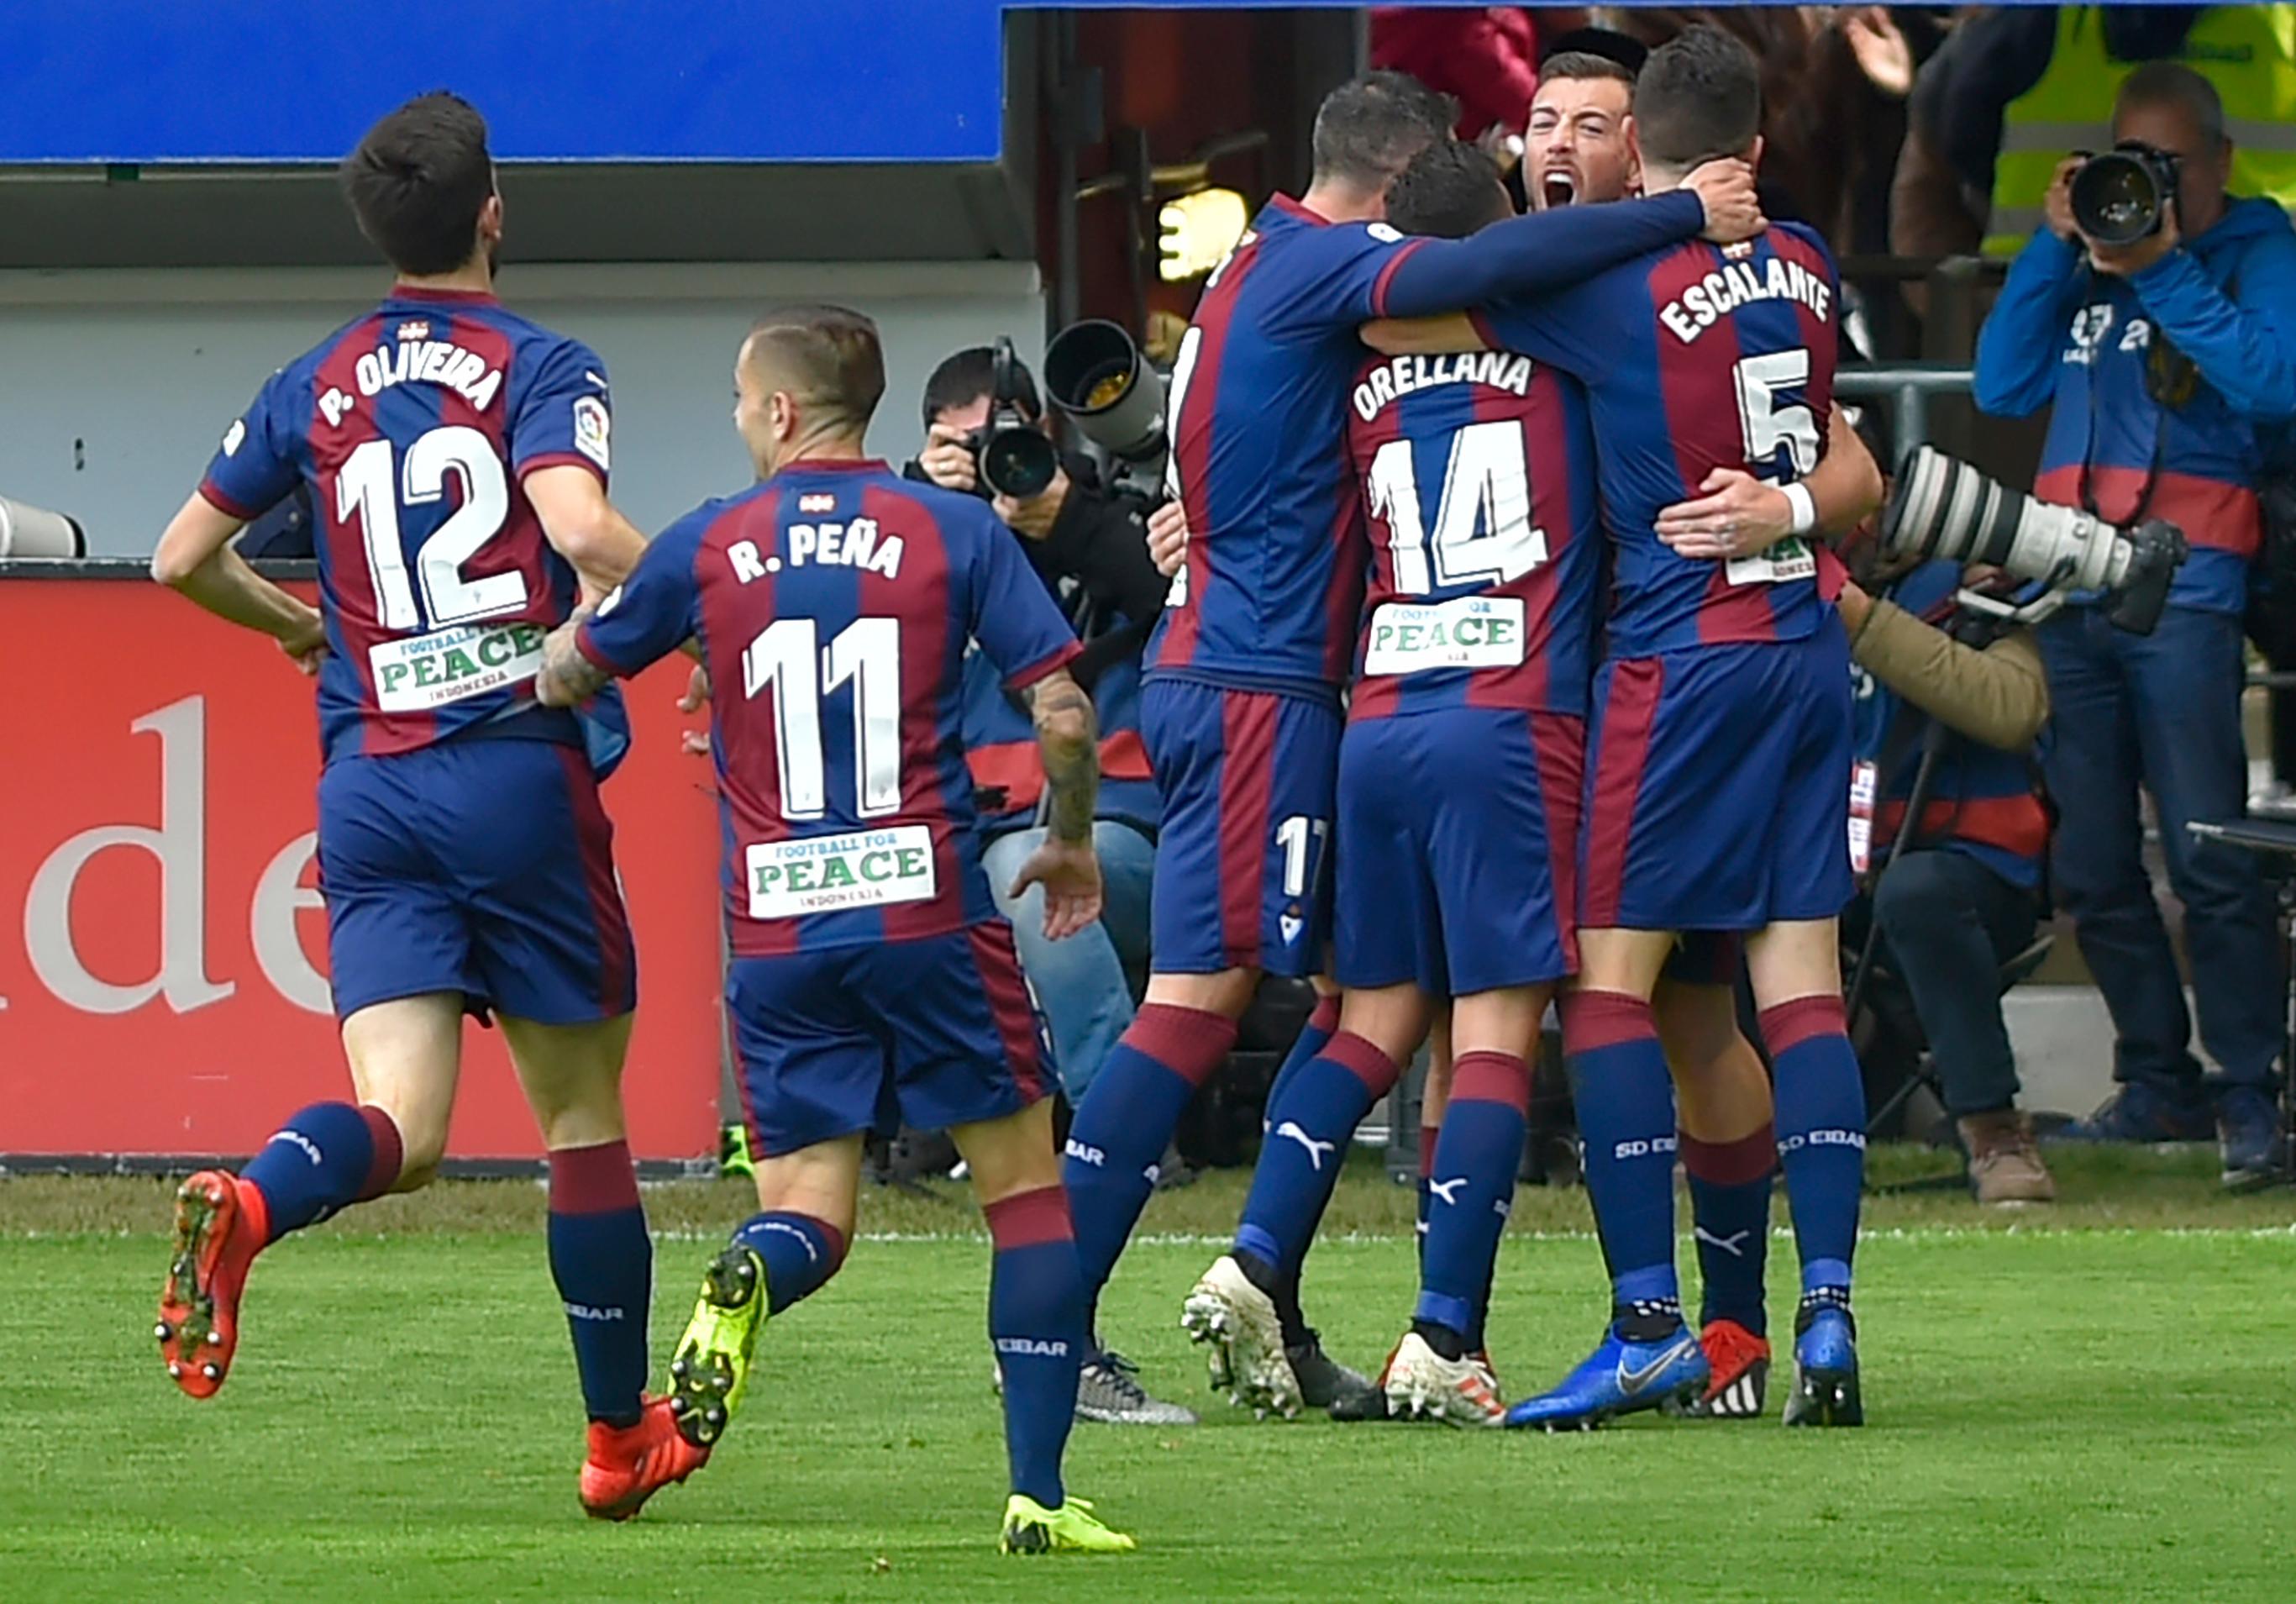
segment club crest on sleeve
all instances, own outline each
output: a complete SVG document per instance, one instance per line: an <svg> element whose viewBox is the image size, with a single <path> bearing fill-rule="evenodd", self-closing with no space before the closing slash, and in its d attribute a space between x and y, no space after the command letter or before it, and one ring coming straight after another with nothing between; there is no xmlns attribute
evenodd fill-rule
<svg viewBox="0 0 2296 1604"><path fill-rule="evenodd" d="M573 440L576 448L596 464L602 470L609 468L610 448L610 417L604 403L596 397L584 396L573 401L574 434Z"/></svg>

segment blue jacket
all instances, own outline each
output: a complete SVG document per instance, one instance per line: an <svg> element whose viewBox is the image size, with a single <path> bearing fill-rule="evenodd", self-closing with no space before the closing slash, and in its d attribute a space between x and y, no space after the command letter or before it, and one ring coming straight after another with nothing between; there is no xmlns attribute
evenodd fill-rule
<svg viewBox="0 0 2296 1604"><path fill-rule="evenodd" d="M2129 522L2140 510L2180 525L2193 549L2170 589L2171 604L2236 615L2245 609L2249 568L2260 546L2261 524L2256 492L2270 437L2296 413L2296 228L2275 202L2238 199L2214 226L2127 280L2094 272L2079 249L2042 230L2018 256L1978 341L1974 396L1982 413L2026 416L2054 402L2034 493L2046 502L2080 506L2084 468L2099 515ZM2194 364L2203 382L2183 408L2164 408L2146 394L2147 366L2155 330Z"/></svg>

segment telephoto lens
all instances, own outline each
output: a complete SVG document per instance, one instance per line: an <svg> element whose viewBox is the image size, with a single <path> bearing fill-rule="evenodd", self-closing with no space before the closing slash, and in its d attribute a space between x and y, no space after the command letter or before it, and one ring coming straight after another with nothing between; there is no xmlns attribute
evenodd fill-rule
<svg viewBox="0 0 2296 1604"><path fill-rule="evenodd" d="M1972 465L1923 445L1903 460L1881 522L1880 541L1893 555L1993 566L2058 592L2105 592L2112 622L2132 633L2149 634L2157 622L2170 581L2187 552L2184 535L2175 526L2154 519L2127 532L2083 510L2045 504L1998 482Z"/></svg>
<svg viewBox="0 0 2296 1604"><path fill-rule="evenodd" d="M2074 172L2069 198L2076 223L2085 235L2095 243L2115 247L2129 245L2159 230L2165 207L2171 202L2178 185L2178 163L2175 155L2132 140L2089 158Z"/></svg>
<svg viewBox="0 0 2296 1604"><path fill-rule="evenodd" d="M71 516L0 497L0 558L77 559L86 555L86 538L83 527Z"/></svg>

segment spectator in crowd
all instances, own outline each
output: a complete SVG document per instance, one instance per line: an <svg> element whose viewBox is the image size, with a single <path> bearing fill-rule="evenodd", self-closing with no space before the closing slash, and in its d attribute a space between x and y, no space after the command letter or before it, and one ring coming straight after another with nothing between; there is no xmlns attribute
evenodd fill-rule
<svg viewBox="0 0 2296 1604"><path fill-rule="evenodd" d="M1070 671L1095 700L1101 732L1102 781L1095 839L1104 882L1103 913L1097 925L1060 942L1044 939L1039 890L1016 900L1007 893L1016 870L1045 836L1036 819L1046 783L1029 714L1005 695L993 668L976 651L964 665L964 735L988 843L983 865L1045 1013L1064 1090L1075 1102L1134 1015L1135 983L1145 980L1149 892L1159 808L1137 724L1140 655L1168 587L1147 556L1138 508L1100 489L1088 460L1065 457L1046 490L1030 498L992 498L996 513L1018 533L1032 567L1069 609L1086 646ZM996 385L995 352L982 346L952 354L930 376L922 405L929 443L908 474L960 491L982 495L971 434L988 422ZM1015 364L1016 406L1031 424L1046 426L1034 377Z"/></svg>
<svg viewBox="0 0 2296 1604"><path fill-rule="evenodd" d="M1456 100L1460 109L1455 129L1461 139L1476 142L1496 129L1510 136L1520 128L1538 81L1541 21L1529 8L1519 6L1456 7L1386 6L1372 8L1369 50L1374 68L1400 70ZM1583 12L1564 14L1558 26L1567 29L1583 19ZM1550 21L1546 32L1556 31L1558 24Z"/></svg>
<svg viewBox="0 0 2296 1604"><path fill-rule="evenodd" d="M2216 86L2241 132L2232 177L2243 192L2296 203L2296 6L2209 5L1998 6L1964 21L1919 72L1892 197L1890 249L1918 258L1972 252L2013 255L2037 229L2057 162L2069 148L2103 149L2115 92L2136 63L2162 59L2183 61Z"/></svg>
<svg viewBox="0 0 2296 1604"><path fill-rule="evenodd" d="M2038 788L2035 744L2049 712L2040 652L2030 629L2000 629L1980 615L1966 615L1955 600L1964 576L1956 563L1931 560L1894 577L1861 557L1837 605L1852 637L1859 776L1875 780L1870 860L1880 872L1849 924L1879 923L1877 958L1906 987L1968 1158L1971 1186L1980 1205L2051 1202L2055 1193L2027 1121L2017 1109L2018 1073L2000 1003L1999 971L2034 940L2049 820ZM1906 818L1916 776L1927 761L1931 775L1920 818Z"/></svg>
<svg viewBox="0 0 2296 1604"><path fill-rule="evenodd" d="M2214 1110L2229 1185L2268 1177L2278 1141L2271 1084L2283 1002L2270 894L2244 852L2194 842L2187 824L2241 816L2247 780L2239 705L2243 677L2242 620L2261 531L2258 486L2268 439L2296 413L2296 232L2278 205L2226 193L2234 154L2217 89L2190 67L2152 62L2127 77L2114 111L2112 134L2176 155L2182 177L2156 232L2114 247L2082 234L2070 201L2077 159L2061 159L2044 202L2045 225L2019 255L1978 344L1974 399L1986 414L2024 416L2054 402L2034 493L2124 524L2151 514L2180 525L2192 546L2153 635L2120 631L2098 607L2070 605L2039 629L2054 712L2044 762L2060 815L2054 884L2116 1024L2118 1095L2075 1131L2105 1140L2204 1136L2210 1122L2177 964L2143 860L2139 786L2152 797L2170 882L2181 902L2202 1040L2225 1077Z"/></svg>

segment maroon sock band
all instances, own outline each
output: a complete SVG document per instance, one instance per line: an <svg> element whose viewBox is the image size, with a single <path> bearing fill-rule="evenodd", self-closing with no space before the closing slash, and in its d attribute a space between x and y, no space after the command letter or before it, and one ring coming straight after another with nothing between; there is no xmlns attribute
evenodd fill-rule
<svg viewBox="0 0 2296 1604"><path fill-rule="evenodd" d="M1362 1082L1374 1099L1386 1094L1400 1077L1400 1066L1367 1039L1343 1031L1334 1034L1318 1056L1346 1069Z"/></svg>
<svg viewBox="0 0 2296 1604"><path fill-rule="evenodd" d="M627 1140L618 1140L595 1146L553 1150L549 1155L548 1207L552 1213L575 1214L601 1213L640 1206L640 1198Z"/></svg>
<svg viewBox="0 0 2296 1604"><path fill-rule="evenodd" d="M1021 1248L1074 1238L1068 1197L1063 1188L1054 1186L1021 1193L986 1205L983 1211L995 1247L999 1250Z"/></svg>
<svg viewBox="0 0 2296 1604"><path fill-rule="evenodd" d="M1211 1012L1167 1004L1144 1004L1122 1036L1123 1043L1151 1057L1194 1086L1202 1086L1226 1060L1237 1038L1237 1022Z"/></svg>
<svg viewBox="0 0 2296 1604"><path fill-rule="evenodd" d="M1692 1177L1718 1185L1734 1186L1750 1183L1769 1174L1775 1164L1775 1139L1774 1126L1767 1121L1759 1129L1737 1139L1722 1142L1709 1142L1683 1132L1679 1137L1679 1152L1686 1172Z"/></svg>
<svg viewBox="0 0 2296 1604"><path fill-rule="evenodd" d="M1649 1001L1628 994L1596 991L1565 991L1558 1003L1566 1054L1579 1054L1631 1041L1657 1037L1654 1016Z"/></svg>
<svg viewBox="0 0 2296 1604"><path fill-rule="evenodd" d="M1529 1069L1521 1057L1493 1051L1473 1051L1460 1056L1456 1061L1451 1097L1453 1103L1469 1100L1496 1102L1511 1107L1519 1115L1527 1115L1531 1083Z"/></svg>
<svg viewBox="0 0 2296 1604"><path fill-rule="evenodd" d="M1774 1059L1814 1036L1828 1034L1847 1036L1845 1002L1839 994L1826 993L1797 998L1761 1010L1759 1025Z"/></svg>
<svg viewBox="0 0 2296 1604"><path fill-rule="evenodd" d="M404 1140L393 1118L384 1110L373 1105L360 1105L357 1110L370 1133L373 1156L356 1202L366 1202L386 1194L400 1177L404 1165Z"/></svg>
<svg viewBox="0 0 2296 1604"><path fill-rule="evenodd" d="M1440 1123L1423 1123L1421 1127L1418 1156L1420 1179L1423 1181L1433 1178L1436 1147L1439 1139Z"/></svg>
<svg viewBox="0 0 2296 1604"><path fill-rule="evenodd" d="M1327 1036L1337 1031L1341 1011L1341 997L1336 993L1319 993L1307 1022L1308 1027L1316 1030Z"/></svg>

